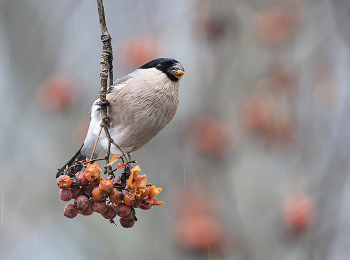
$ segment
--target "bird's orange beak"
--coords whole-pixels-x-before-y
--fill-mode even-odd
[[[180,69],[178,69],[177,71],[176,69],[175,76],[176,78],[180,79],[185,73],[185,71]]]

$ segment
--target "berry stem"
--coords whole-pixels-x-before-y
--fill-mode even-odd
[[[99,133],[96,140],[92,153],[90,158],[90,162],[92,160],[95,152],[96,147],[100,137],[102,131],[102,127],[101,125]]]

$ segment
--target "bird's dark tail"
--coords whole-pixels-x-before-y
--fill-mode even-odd
[[[80,153],[82,149],[84,144],[83,144],[76,154],[60,169],[65,169],[67,165],[68,167],[72,165],[76,162],[76,160],[80,161],[85,159],[86,157]],[[64,172],[61,170],[59,170],[56,175],[56,179],[57,178]],[[82,166],[79,166],[75,168],[75,172],[77,172],[81,170],[82,168]]]

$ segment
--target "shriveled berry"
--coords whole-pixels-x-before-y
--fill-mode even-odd
[[[107,219],[111,219],[115,217],[116,216],[116,212],[113,206],[111,205],[107,205],[107,211],[104,213],[102,213],[102,216]]]
[[[96,180],[100,177],[100,174],[102,170],[98,167],[97,163],[95,163],[87,166],[85,170],[85,177],[91,182],[95,181]]]
[[[99,187],[95,187],[92,191],[92,195],[95,200],[100,201],[104,201],[108,196],[108,194],[100,189]]]
[[[82,195],[80,195],[75,199],[74,204],[77,210],[81,210],[81,211],[86,209],[87,208],[89,204],[89,200],[86,196]]]
[[[140,209],[145,210],[149,210],[152,206],[153,205],[147,204],[148,205],[142,204],[139,206]]]
[[[74,186],[80,186],[81,184],[81,183],[80,179],[79,179],[75,177],[73,177],[72,179],[71,177],[72,184],[71,182],[71,187]]]
[[[114,176],[110,174],[111,175],[107,175],[105,179],[109,180],[113,180],[115,177]]]
[[[95,180],[96,181],[90,182],[90,184],[93,188],[94,187],[98,186],[101,179],[99,178]]]
[[[136,213],[134,208],[132,207],[131,206],[131,210],[129,214],[123,217],[121,217],[125,220],[130,220],[134,219]]]
[[[107,210],[107,206],[105,201],[95,201],[92,203],[92,207],[93,211],[94,211],[101,214],[106,212]]]
[[[141,197],[140,199],[136,199],[134,203],[131,205],[135,208],[141,207],[140,206],[142,203],[143,199]]]
[[[79,186],[71,186],[73,187],[69,188],[72,192],[72,198],[74,199],[78,196],[80,195],[81,189]]]
[[[64,209],[64,216],[69,217],[67,218],[72,218],[76,217],[76,216],[78,213],[78,211],[73,204],[67,204]]]
[[[79,213],[85,216],[89,216],[89,215],[93,214],[92,203],[93,202],[89,201],[88,206],[87,208],[81,211],[79,211]]]
[[[110,202],[111,201],[113,203],[117,204],[122,202],[124,196],[123,192],[115,188],[109,193]]]
[[[61,200],[66,201],[68,201],[72,199],[73,194],[71,189],[60,189],[59,194],[59,195],[61,199]]]
[[[121,176],[116,176],[113,180],[113,184],[115,185],[122,186],[122,183]]]
[[[66,175],[60,175],[57,179],[57,184],[60,189],[68,189],[70,187],[72,182],[70,177]]]
[[[92,184],[88,184],[87,186],[82,187],[82,194],[83,194],[88,197],[91,197],[92,195],[92,191],[94,188],[95,187],[90,185]]]
[[[75,177],[80,180],[80,186],[84,186],[88,185],[89,181],[85,176],[85,173],[81,171],[77,173],[76,173]]]
[[[123,198],[125,204],[128,205],[132,205],[135,201],[135,196],[134,194],[129,192],[125,192],[124,196],[124,200]]]
[[[131,210],[132,207],[123,203],[120,203],[116,205],[115,208],[117,215],[121,217],[124,217],[130,214]]]
[[[130,228],[134,226],[135,222],[135,218],[131,219],[132,220],[127,220],[123,218],[120,218],[119,223],[120,221],[121,226],[125,228]]]
[[[151,198],[153,198],[159,194],[162,190],[162,188],[156,188],[155,186],[151,186],[150,188],[149,186],[149,192],[148,196]]]
[[[147,198],[144,198],[141,205],[140,204],[140,209],[147,210],[149,210],[152,206],[153,205],[149,202],[150,198],[149,197],[145,197]]]
[[[99,188],[103,191],[107,193],[110,193],[113,189],[114,188],[113,181],[111,180],[105,179],[101,179],[99,184]]]

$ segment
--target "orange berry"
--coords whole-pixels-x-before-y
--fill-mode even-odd
[[[113,184],[113,180],[103,179],[101,179],[99,184],[99,188],[103,191],[107,193],[109,193],[113,190],[114,186]]]
[[[125,192],[124,199],[124,203],[127,205],[132,205],[135,201],[135,196],[134,194],[129,192]]]
[[[123,192],[115,188],[109,193],[110,202],[111,201],[113,203],[118,204],[118,203],[122,202],[124,196]]]
[[[66,175],[60,175],[57,179],[57,184],[60,189],[68,189],[70,187],[72,182],[70,177]]]
[[[100,177],[100,174],[102,170],[98,167],[97,163],[95,163],[87,166],[85,170],[85,176],[90,182],[94,182],[96,180]]]
[[[98,187],[95,187],[92,191],[92,195],[95,200],[100,201],[104,201],[107,197],[108,195]]]
[[[150,188],[149,186],[149,191],[148,196],[151,198],[153,198],[159,194],[162,190],[162,188],[156,188],[155,186],[151,186]]]

